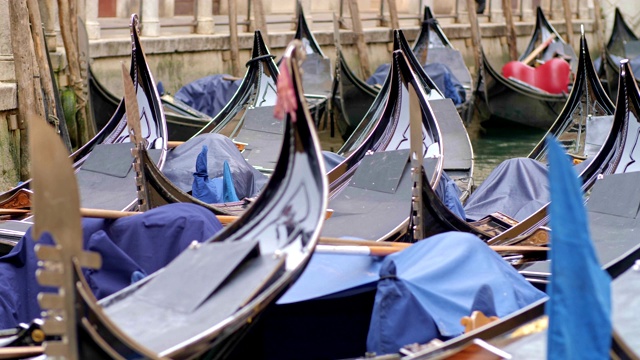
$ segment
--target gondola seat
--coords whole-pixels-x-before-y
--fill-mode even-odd
[[[570,81],[571,68],[568,62],[560,58],[553,58],[543,64],[535,68],[518,61],[512,61],[506,64],[502,69],[503,76],[507,78],[513,78],[552,94],[568,93],[568,88]]]

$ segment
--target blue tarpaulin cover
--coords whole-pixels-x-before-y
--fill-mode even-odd
[[[223,176],[211,179],[208,177],[207,164],[207,158],[208,148],[204,144],[201,151],[196,160],[196,172],[193,173],[192,195],[196,198],[207,203],[219,203],[234,202],[239,200],[234,189],[232,175],[227,159],[223,164]]]
[[[385,258],[353,255],[315,253],[301,277],[278,301],[279,305],[315,300],[350,296],[378,287],[371,321],[367,349],[379,353],[397,352],[401,346],[416,342],[425,342],[437,337],[450,337],[462,333],[461,317],[469,315],[476,294],[481,286],[489,285],[495,295],[496,313],[501,317],[546,296],[526,281],[515,269],[475,236],[465,233],[451,232],[427,238],[400,252]]]
[[[208,146],[207,161],[208,176],[213,179],[223,176],[224,161],[228,162],[231,171],[236,194],[239,199],[256,196],[269,179],[248,163],[235,145],[229,138],[220,134],[207,133],[199,135],[180,145],[168,153],[163,172],[174,185],[186,192],[192,191],[193,175],[196,171],[196,160],[204,145]]]
[[[445,64],[439,63],[431,63],[422,66],[427,74],[434,82],[438,88],[443,93],[445,97],[450,98],[457,105],[462,103],[465,101],[466,93],[463,86],[458,79],[454,76],[452,72]],[[390,64],[386,63],[379,66],[371,77],[366,80],[366,83],[370,85],[383,84],[389,72]]]
[[[501,212],[519,221],[523,220],[548,202],[549,198],[547,167],[543,164],[535,160],[527,158],[517,158],[507,160],[498,165],[475,191],[471,195],[465,204],[464,209],[467,219],[476,220],[497,211]]]
[[[490,286],[494,294],[497,314],[500,318],[545,297],[544,293],[534,288],[510,265],[478,238],[470,234],[449,232],[428,238],[401,252],[387,256],[382,264],[367,342],[367,350],[379,354],[396,353],[404,345],[415,343],[425,343],[435,338],[450,337],[461,335],[464,329],[460,322],[461,317],[470,315],[476,293],[484,285]]]
[[[549,319],[547,343],[547,359],[608,359],[611,342],[611,302],[610,277],[600,266],[593,244],[590,237],[588,220],[578,177],[563,149],[553,138],[547,137],[549,168],[549,179],[551,190],[551,203],[549,209],[551,233],[551,273],[550,282],[547,288],[549,299],[545,309]]]
[[[223,227],[210,211],[193,204],[180,203],[163,206],[138,215],[114,220],[86,218],[82,220],[84,248],[102,254],[102,269],[83,271],[96,298],[103,298],[129,285],[141,275],[150,274],[165,266],[194,240],[202,241],[211,237]],[[37,267],[37,258],[34,252],[34,242],[30,229],[13,250],[0,259],[0,329],[14,327],[21,322],[29,322],[40,315],[40,310],[37,300],[37,295],[43,288],[37,284],[35,277]],[[52,240],[48,234],[44,234],[38,243],[53,244]]]
[[[231,75],[225,74],[220,75],[213,75],[201,78],[185,85],[177,91],[174,97],[195,109],[212,117],[216,115],[225,107],[237,90],[242,80],[230,81]]]
[[[462,193],[455,181],[448,176],[444,171],[443,175],[438,185],[438,187],[435,192],[449,210],[463,220],[466,219],[465,211],[460,199]]]

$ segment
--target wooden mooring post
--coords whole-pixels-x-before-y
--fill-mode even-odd
[[[44,105],[42,101],[38,101],[37,93],[41,87],[33,80],[39,80],[39,74],[38,70],[34,68],[34,52],[32,46],[31,32],[29,28],[29,17],[26,2],[18,1],[9,1],[9,13],[11,33],[11,40],[14,56],[14,61],[18,95],[18,127],[20,132],[19,167],[20,178],[23,180],[30,178],[29,170],[30,162],[30,157],[27,150],[28,146],[28,126],[27,119],[33,118],[32,113],[42,118],[44,115]],[[42,100],[41,94],[40,92],[40,100]]]
[[[269,46],[269,39],[267,25],[266,17],[262,0],[249,0],[253,6],[254,20],[254,27],[256,30],[260,30],[264,41],[267,46]]]
[[[566,27],[567,42],[573,47],[574,46],[573,37],[572,13],[571,9],[570,0],[563,0],[564,14],[565,19]]]
[[[76,118],[71,120],[77,122],[77,142],[75,146],[79,146],[89,141],[95,134],[93,127],[87,119],[86,112],[86,105],[87,99],[85,98],[78,54],[77,39],[77,17],[75,13],[75,8],[71,3],[76,1],[62,0],[58,0],[58,12],[61,35],[65,49],[71,85],[75,94],[77,111]]]
[[[353,30],[356,36],[356,45],[360,61],[361,69],[364,78],[369,78],[371,75],[370,65],[369,61],[368,50],[365,39],[358,6],[357,0],[348,0],[349,4],[350,13],[352,21]]]
[[[480,69],[481,59],[481,53],[480,49],[481,43],[480,44],[481,39],[477,17],[475,0],[467,0],[467,9],[469,18],[472,44],[474,56],[475,64],[475,69],[477,73]]]
[[[390,24],[392,29],[400,29],[398,12],[397,11],[397,5],[396,0],[387,0],[387,1],[389,8]],[[381,16],[383,15],[381,12]]]
[[[230,37],[230,56],[232,65],[232,69],[233,75],[237,77],[242,75],[240,73],[239,48],[238,40],[237,19],[237,11],[236,0],[228,0],[229,19]]]
[[[512,8],[510,0],[503,0],[502,3],[506,26],[506,36],[510,60],[514,61],[518,59],[518,54],[517,47],[515,26],[512,13]]]
[[[58,113],[55,94],[53,85],[55,80],[52,77],[52,71],[50,67],[46,47],[44,30],[42,26],[38,26],[42,21],[38,1],[36,0],[27,0],[27,6],[29,14],[29,18],[32,25],[31,29],[36,60],[40,78],[40,83],[44,96],[44,102],[46,105],[46,111],[49,123],[55,123],[56,131],[60,134],[68,149],[72,148],[66,127],[64,115]]]
[[[600,0],[593,0],[594,10],[594,17],[595,17],[594,21],[595,29],[594,28],[596,43],[599,44],[604,44],[604,28],[602,25],[602,11],[601,4]]]

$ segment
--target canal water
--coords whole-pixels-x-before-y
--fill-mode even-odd
[[[475,158],[474,181],[475,185],[480,185],[483,180],[489,175],[492,170],[504,160],[516,157],[526,157],[537,143],[542,139],[545,134],[544,130],[527,127],[505,127],[503,128],[490,128],[470,132],[470,135]]]

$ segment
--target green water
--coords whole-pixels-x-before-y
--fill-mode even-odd
[[[545,131],[533,128],[517,127],[510,127],[508,128],[491,128],[481,132],[472,137],[472,144],[475,157],[474,182],[477,186],[487,177],[492,170],[504,160],[516,157],[526,157],[537,143],[545,136]]]

